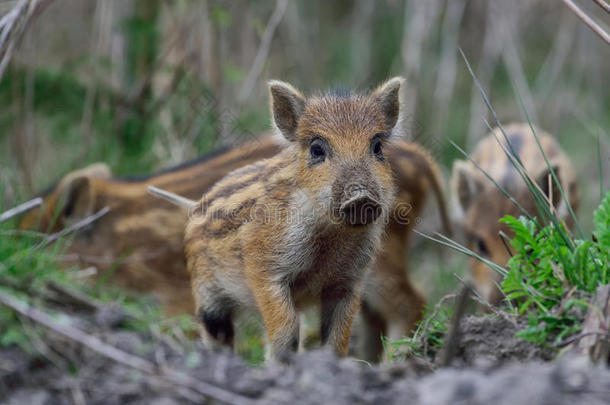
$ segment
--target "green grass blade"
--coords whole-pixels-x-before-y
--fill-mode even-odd
[[[501,191],[503,195],[507,198],[526,216],[531,219],[533,217],[524,208],[497,182],[475,161],[471,158],[469,154],[467,153],[453,141],[449,140],[450,144],[472,163],[474,164],[476,168],[482,172],[488,180],[489,180]]]
[[[604,198],[603,181],[602,163],[601,158],[601,149],[600,138],[601,136],[598,129],[597,142],[596,144],[597,148],[597,156],[599,184],[600,199],[600,203]]]
[[[526,109],[524,104],[520,93],[514,84],[511,82],[514,90],[518,98],[521,107],[525,115],[536,142],[554,181],[555,185],[559,190],[577,229],[579,234],[579,238],[584,238],[584,233],[567,197],[565,191],[561,185],[557,176],[548,159],[547,155],[543,149],[530,118],[529,114]]]

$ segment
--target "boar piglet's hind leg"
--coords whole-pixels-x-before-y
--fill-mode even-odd
[[[192,286],[198,290],[194,295],[196,303],[197,312],[197,316],[202,323],[202,338],[205,344],[212,347],[216,347],[225,346],[233,348],[234,339],[235,333],[234,334],[233,316],[236,305],[230,297],[224,293],[222,289],[212,283],[208,284],[199,283]]]

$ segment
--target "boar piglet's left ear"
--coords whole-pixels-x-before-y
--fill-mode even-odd
[[[395,77],[390,79],[377,88],[372,94],[372,96],[380,105],[383,113],[386,119],[386,124],[389,130],[395,127],[398,121],[401,109],[401,104],[400,89],[405,80],[403,77]]]

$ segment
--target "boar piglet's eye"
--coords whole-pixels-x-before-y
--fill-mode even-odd
[[[477,238],[476,241],[476,248],[479,254],[480,254],[483,256],[489,256],[489,251],[485,242],[481,239]]]
[[[309,151],[312,163],[319,163],[325,160],[327,153],[327,144],[323,139],[315,137],[311,142]]]
[[[384,160],[384,157],[382,149],[382,138],[385,137],[385,134],[376,134],[372,140],[371,143],[371,150],[372,154],[380,160]]]

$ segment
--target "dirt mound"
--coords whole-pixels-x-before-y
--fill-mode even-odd
[[[537,362],[515,363],[491,369],[444,369],[421,379],[417,384],[418,398],[413,402],[421,405],[446,404],[468,404],[473,405],[482,404],[507,405],[524,404],[539,405],[610,404],[610,372],[606,369],[592,367],[584,357],[567,357],[554,363],[543,363]]]
[[[101,328],[95,332],[98,338],[122,351],[134,354],[155,364],[158,368],[178,370],[189,376],[223,389],[233,397],[227,402],[239,404],[309,404],[330,403],[337,404],[368,403],[437,405],[442,404],[478,404],[511,405],[523,403],[534,404],[605,404],[610,402],[610,370],[589,365],[585,358],[566,356],[551,364],[530,358],[545,358],[541,352],[532,351],[532,346],[508,337],[514,335],[515,324],[492,318],[471,317],[465,319],[457,366],[428,373],[414,360],[375,368],[354,359],[337,360],[330,352],[320,350],[294,356],[287,365],[274,365],[264,368],[251,368],[231,352],[211,353],[195,343],[187,347],[174,345],[146,334]],[[148,404],[161,405],[202,403],[205,399],[193,390],[170,383],[165,379],[145,374],[96,354],[65,339],[50,335],[44,338],[45,356],[29,354],[15,347],[0,351],[0,404],[26,404],[39,405],[73,403],[102,404]],[[524,360],[520,364],[507,359]]]
[[[521,403],[565,405],[574,403],[607,404],[610,400],[610,370],[591,367],[584,358],[568,357],[554,363],[527,362],[520,364],[515,363],[493,368],[443,369],[423,377],[414,377],[406,364],[372,368],[353,360],[338,360],[326,351],[317,351],[296,357],[289,366],[272,366],[266,369],[250,369],[230,353],[204,356],[209,362],[205,366],[192,368],[189,374],[240,394],[239,398],[251,403],[304,404],[334,403],[395,404],[411,403],[424,405],[455,404],[479,404],[512,405]],[[50,364],[36,360],[20,371],[20,376],[2,377],[2,404],[26,404],[37,405],[77,403],[79,398],[90,404],[155,404],[200,403],[201,398],[192,393],[118,365],[96,359],[86,358],[95,364],[84,366],[76,373],[61,370]],[[5,351],[2,355],[5,366],[8,358]]]
[[[515,320],[497,316],[468,316],[463,319],[460,325],[460,338],[455,362],[460,365],[496,365],[511,361],[551,360],[555,353],[552,349],[543,349],[536,345],[525,341],[514,335],[525,327],[525,320],[519,319]]]
[[[367,368],[351,360],[336,361],[323,351],[300,357],[293,366],[282,371],[268,370],[268,375],[274,375],[274,385],[266,390],[260,403],[288,403],[311,404],[326,403],[341,404],[366,403],[439,405],[444,404],[490,404],[498,405],[531,404],[552,404],[556,405],[580,403],[593,404],[607,404],[610,400],[610,370],[591,367],[587,360],[579,357],[567,357],[555,363],[528,362],[507,364],[497,367],[460,369],[450,367],[422,377],[410,376],[409,366],[405,364],[374,368]]]

